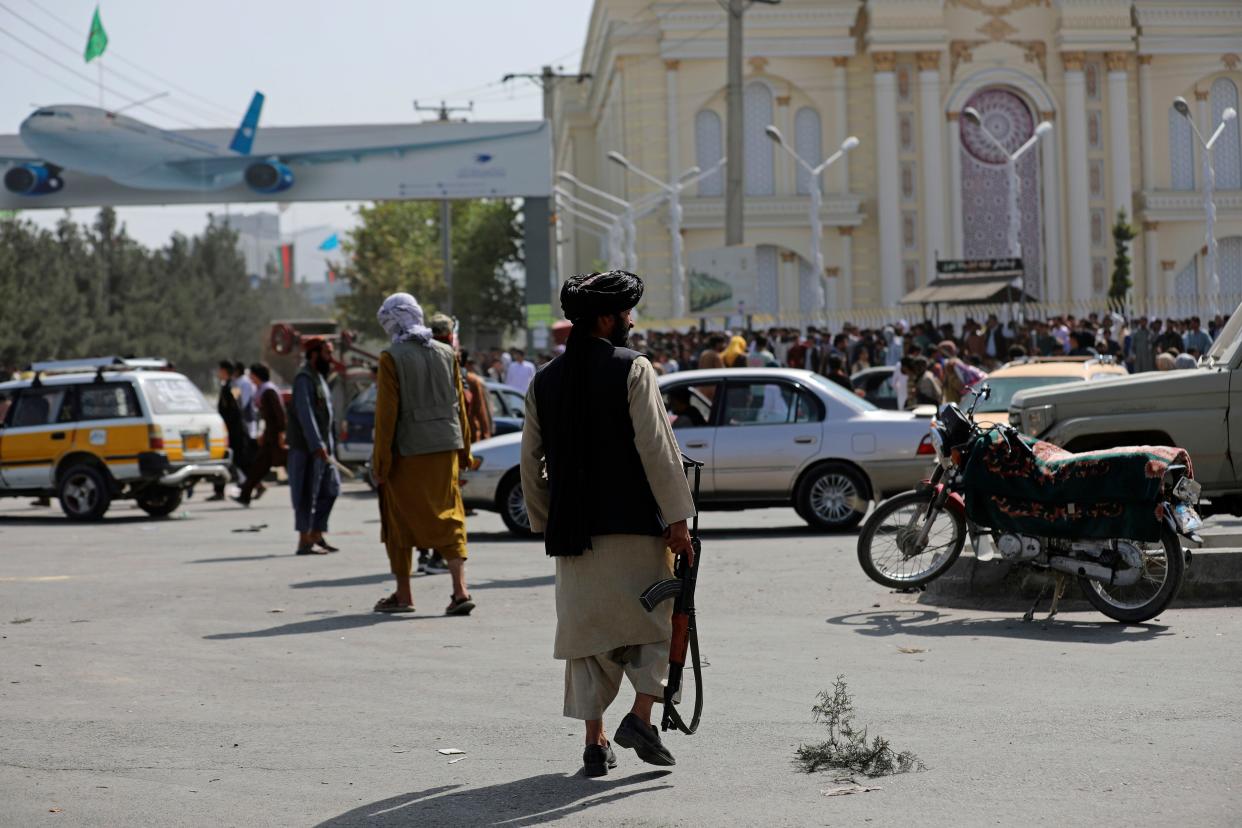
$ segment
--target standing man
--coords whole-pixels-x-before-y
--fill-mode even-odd
[[[566,661],[564,716],[585,721],[586,747],[583,758],[586,776],[601,776],[617,764],[603,724],[604,711],[616,697],[624,674],[637,692],[632,707],[614,734],[618,745],[633,749],[644,762],[667,767],[676,763],[650,722],[652,705],[662,698],[666,681],[671,633],[671,608],[663,605],[651,614],[644,611],[637,597],[654,581],[672,577],[672,553],[693,556],[686,520],[696,512],[652,366],[645,357],[624,347],[631,324],[631,311],[644,293],[640,277],[621,271],[572,276],[561,289],[562,310],[573,325],[566,352],[541,370],[527,395],[521,459],[521,478],[532,529],[544,532],[546,552],[555,557],[557,624],[553,657]]]
[[[463,376],[467,394],[468,418],[470,426],[471,444],[476,443],[491,437],[494,427],[486,383],[478,374],[474,360],[464,352],[459,356],[463,366]]]
[[[708,341],[708,347],[701,352],[698,359],[698,369],[715,369],[724,367],[725,365],[722,355],[728,344],[727,338],[720,334],[712,334]]]
[[[515,346],[512,350],[512,359],[505,371],[504,378],[504,383],[524,393],[526,392],[536,372],[536,368],[534,364],[526,360],[524,349]]]
[[[254,459],[246,471],[246,478],[239,495],[233,499],[243,506],[249,506],[251,499],[258,499],[265,491],[262,481],[273,466],[283,465],[283,437],[286,427],[285,411],[278,388],[271,382],[269,366],[262,362],[251,365],[250,371],[255,387],[256,408],[263,427],[257,438],[257,448]]]
[[[217,375],[220,385],[217,404],[217,410],[225,424],[229,445],[232,452],[231,458],[230,477],[241,482],[250,461],[250,437],[246,428],[239,400],[239,394],[234,378],[235,363],[229,360],[223,360],[218,363]],[[214,494],[207,500],[216,501],[225,499],[225,482],[217,480],[214,484]]]
[[[243,422],[248,436],[253,440],[257,435],[257,427],[258,421],[256,392],[257,384],[248,377],[245,364],[240,361],[235,361],[233,369],[233,381],[236,389]]]
[[[324,540],[332,507],[340,491],[340,481],[338,471],[331,461],[334,445],[334,419],[331,404],[331,396],[326,380],[331,372],[333,349],[330,342],[321,337],[315,336],[301,340],[306,361],[294,380],[291,410],[287,419],[287,468],[290,492],[295,515],[295,525],[299,538],[296,555],[322,554],[339,551]]]
[[[1211,349],[1212,339],[1207,333],[1201,329],[1201,320],[1197,315],[1190,319],[1189,328],[1183,337],[1183,352],[1195,351],[1199,356],[1205,354]]]
[[[389,295],[376,314],[392,344],[381,353],[377,389],[372,474],[380,494],[381,534],[396,582],[396,592],[375,604],[374,611],[388,613],[410,612],[414,609],[410,583],[414,547],[433,549],[445,560],[452,578],[453,591],[446,615],[468,615],[476,606],[466,588],[465,565],[467,555],[465,512],[458,481],[460,468],[471,466],[470,435],[461,372],[454,349],[446,342],[452,338],[452,320],[446,317],[432,318],[439,335],[425,325],[422,308],[408,292]]]

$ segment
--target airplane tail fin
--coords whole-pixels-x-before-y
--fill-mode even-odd
[[[254,138],[257,132],[260,115],[265,98],[262,92],[256,91],[253,96],[246,113],[241,123],[235,133],[229,147],[233,151],[242,155],[250,154]]]

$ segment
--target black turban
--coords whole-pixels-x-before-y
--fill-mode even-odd
[[[560,297],[562,310],[566,318],[574,322],[622,313],[637,306],[644,292],[644,283],[637,275],[621,270],[574,275],[562,285]]]

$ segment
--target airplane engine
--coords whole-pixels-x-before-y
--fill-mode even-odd
[[[265,161],[255,163],[246,168],[244,175],[245,182],[252,189],[260,193],[269,194],[281,192],[286,190],[294,185],[294,177],[292,171],[285,165],[277,161]]]
[[[60,169],[48,165],[32,163],[24,163],[12,167],[5,172],[4,183],[5,189],[15,194],[36,196],[57,192],[63,188],[63,181],[59,175]]]

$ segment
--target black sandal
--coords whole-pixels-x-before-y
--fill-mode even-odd
[[[339,552],[340,549],[327,543],[326,541],[321,538],[313,543],[329,553]]]
[[[455,616],[464,616],[469,615],[476,605],[471,596],[467,595],[461,598],[451,597],[451,601],[445,612],[446,615]]]
[[[395,592],[394,594],[382,599],[375,604],[373,611],[383,613],[407,613],[416,611],[413,604],[401,604]]]

